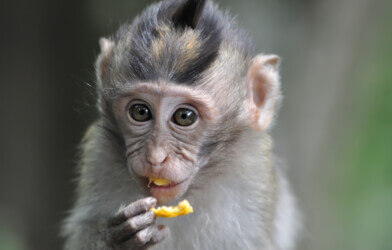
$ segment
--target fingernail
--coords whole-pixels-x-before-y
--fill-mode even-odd
[[[155,206],[156,202],[157,202],[156,198],[152,197],[151,196],[148,200],[148,202],[151,206]]]

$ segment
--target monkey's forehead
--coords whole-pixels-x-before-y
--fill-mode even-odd
[[[130,25],[123,26],[114,37],[115,46],[114,55],[115,60],[111,60],[114,68],[121,68],[118,72],[123,72],[128,79],[135,79],[145,81],[164,79],[181,84],[192,84],[201,78],[202,74],[214,63],[225,48],[229,47],[249,57],[252,53],[253,48],[249,40],[238,28],[234,26],[230,17],[222,13],[212,2],[208,1],[201,14],[197,24],[194,28],[176,26],[172,19],[173,12],[178,8],[179,1],[164,1],[153,5],[148,8]]]
[[[152,95],[159,96],[181,96],[194,99],[194,100],[207,101],[212,103],[211,95],[201,88],[197,88],[190,86],[180,85],[173,83],[161,80],[157,82],[154,81],[150,82],[138,82],[124,83],[114,88],[108,88],[104,89],[103,94],[107,97],[112,99],[117,98],[125,97],[131,95],[135,93],[139,93]]]

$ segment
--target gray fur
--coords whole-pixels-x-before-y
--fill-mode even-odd
[[[171,229],[171,236],[153,249],[275,249],[280,250],[293,249],[296,234],[298,217],[293,199],[282,174],[272,166],[270,151],[271,147],[270,139],[266,134],[247,130],[241,135],[239,140],[231,145],[231,150],[222,151],[210,162],[215,165],[200,172],[189,192],[183,197],[189,200],[195,209],[195,213],[184,217],[169,219],[163,219],[159,221]],[[107,234],[106,229],[108,220],[119,208],[146,196],[132,179],[120,154],[114,150],[116,145],[107,140],[106,132],[98,124],[94,124],[84,146],[84,158],[81,168],[81,177],[78,189],[78,200],[66,221],[63,230],[63,236],[67,238],[65,249],[111,249],[106,241]],[[282,242],[275,241],[284,238]]]

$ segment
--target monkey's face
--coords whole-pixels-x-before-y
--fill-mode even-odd
[[[213,126],[215,120],[212,100],[206,94],[190,88],[164,83],[144,83],[124,89],[123,93],[114,102],[114,112],[125,141],[126,149],[125,153],[129,169],[137,179],[142,188],[149,190],[152,196],[156,197],[159,203],[166,203],[181,197],[187,190],[197,172],[207,160],[200,151],[203,143],[203,139],[206,135],[206,128]],[[164,179],[163,183],[150,183],[152,179]]]

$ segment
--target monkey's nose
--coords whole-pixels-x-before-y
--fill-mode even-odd
[[[154,167],[159,167],[166,161],[168,157],[166,153],[162,150],[157,150],[148,155],[147,159],[150,164]]]

